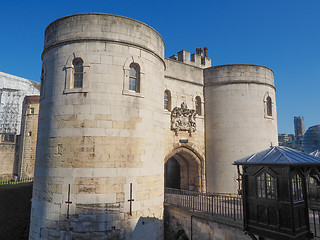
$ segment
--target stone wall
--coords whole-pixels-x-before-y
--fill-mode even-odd
[[[13,178],[14,169],[15,165],[16,147],[16,143],[2,142],[0,142],[0,178],[3,179],[7,179],[9,180]]]
[[[21,137],[20,135],[19,153],[18,176],[23,179],[25,178],[29,178],[34,176],[34,168],[36,152],[37,133],[38,125],[39,103],[39,96],[26,96],[23,105],[22,116]]]
[[[192,240],[196,239],[207,240],[251,240],[251,238],[243,232],[242,227],[242,221],[235,221],[232,219],[225,218],[218,216],[212,216],[190,211],[185,209],[169,205],[165,205],[165,213],[164,217],[165,223],[165,239],[180,240]]]
[[[74,15],[59,19],[48,26],[46,32],[45,49],[43,55],[43,90],[40,97],[40,107],[38,137],[30,232],[30,239],[47,239],[54,238],[61,239],[163,239],[163,196],[164,192],[163,181],[163,98],[164,44],[160,35],[150,27],[138,21],[124,17],[107,14],[93,14]],[[130,64],[140,65],[140,86],[139,90],[129,89]],[[81,58],[83,62],[83,87],[74,87],[74,66],[72,61]]]
[[[238,179],[237,168],[231,165],[236,160],[242,158],[270,147],[278,145],[277,130],[277,118],[274,79],[274,73],[268,68],[263,66],[240,64],[216,66],[204,70],[205,84],[205,96],[206,154],[206,164],[208,191],[213,192],[221,192],[236,193],[238,186],[237,177]],[[272,114],[269,116],[267,110],[267,101],[268,96],[271,100],[271,109]]]
[[[164,164],[172,157],[177,158],[181,165],[181,168],[188,168],[195,171],[183,174],[183,171],[180,173],[193,178],[198,178],[199,183],[195,183],[193,180],[189,180],[189,186],[180,186],[184,189],[205,191],[205,157],[204,134],[204,106],[203,83],[203,70],[199,67],[190,65],[184,62],[177,61],[172,59],[165,59],[166,66],[164,87],[164,91],[170,91],[171,95],[171,102],[170,111],[164,109],[164,136],[165,142],[164,149],[165,155]],[[178,131],[177,134],[171,129],[171,111],[176,107],[181,108],[181,104],[185,103],[188,109],[196,110],[196,97],[200,97],[201,101],[201,113],[195,115],[196,127],[196,131],[190,134],[186,131]]]

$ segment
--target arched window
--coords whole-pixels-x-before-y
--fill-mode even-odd
[[[75,58],[73,61],[73,71],[74,69],[73,76],[73,88],[82,88],[83,86],[83,60],[80,58]]]
[[[201,115],[201,100],[200,96],[197,96],[195,99],[195,104],[196,112],[200,117]]]
[[[302,183],[302,179],[300,175],[299,174],[295,174],[292,178],[291,180],[292,184],[292,188],[293,198],[294,201],[299,201],[303,200],[303,194]]]
[[[259,175],[258,176],[256,180],[257,184],[257,193],[258,197],[263,198],[272,199],[276,199],[277,197],[277,185],[276,178],[273,177],[269,174],[264,172]]]
[[[167,111],[171,111],[171,92],[169,90],[165,90],[164,93],[164,109],[169,110]]]
[[[268,96],[266,100],[267,115],[268,116],[272,116],[272,101],[270,96]]]
[[[140,68],[138,64],[136,63],[132,63],[130,64],[129,81],[129,90],[131,91],[140,92]]]

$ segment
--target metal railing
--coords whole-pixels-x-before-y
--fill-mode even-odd
[[[185,190],[169,188],[165,188],[165,203],[171,204],[177,206],[187,208],[194,211],[199,211],[211,214],[212,215],[218,215],[235,219],[243,220],[242,200],[239,196],[232,194],[220,194],[222,193],[214,194],[204,193]]]
[[[18,184],[23,183],[33,182],[33,178],[27,178],[19,179],[15,178],[17,179],[0,179],[0,186],[3,185],[14,185]]]
[[[211,194],[191,191],[178,189],[165,188],[165,203],[189,209],[189,210],[202,212],[207,213],[213,215],[218,215],[230,218],[234,220],[243,220],[243,210],[242,199],[240,196],[231,194]],[[320,208],[309,208],[309,215],[310,229],[316,239],[320,239]]]

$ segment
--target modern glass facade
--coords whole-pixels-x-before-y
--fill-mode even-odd
[[[309,128],[306,132],[303,138],[303,151],[309,154],[310,153],[316,150],[320,149],[320,125],[316,125]]]

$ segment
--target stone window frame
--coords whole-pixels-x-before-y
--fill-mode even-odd
[[[83,62],[82,58],[74,58],[72,62],[73,68],[73,88],[82,88],[83,84],[84,71]]]
[[[275,112],[274,109],[274,101],[275,103],[273,96],[274,95],[272,95],[268,92],[267,92],[264,97],[263,103],[264,105],[264,118],[269,119],[274,119]],[[271,115],[268,114],[272,113],[271,114]],[[271,110],[270,108],[271,106]]]
[[[195,104],[195,107],[196,113],[198,116],[202,116],[202,111],[203,113],[202,108],[202,98],[198,95],[197,95],[194,100]]]
[[[135,63],[131,63],[130,65],[129,78],[129,91],[140,92],[140,68],[139,64]]]
[[[74,53],[71,58],[69,57],[63,69],[65,72],[65,87],[63,92],[64,94],[77,93],[87,93],[89,89],[89,82],[90,70],[89,72],[90,66],[85,64],[89,62],[88,60],[87,62],[86,56],[81,56]],[[75,59],[81,59],[83,64],[83,70],[82,87],[74,87],[74,66],[73,64]]]
[[[172,100],[171,91],[168,89],[167,88],[164,92],[164,110],[169,111],[169,113],[172,109]]]
[[[122,94],[136,97],[140,97],[143,98],[144,96],[144,88],[145,74],[144,65],[140,58],[132,56],[132,57],[127,58],[123,66],[123,87]],[[129,90],[129,86],[130,68],[131,64],[135,64],[139,66],[139,90],[137,91]]]
[[[197,111],[196,112],[196,118],[204,118],[203,114],[204,112],[204,107],[203,96],[198,92],[193,98],[193,105],[195,110],[197,110],[196,108],[197,104],[196,105],[197,97],[201,98],[200,99],[200,103],[201,103],[200,105],[201,115],[198,114]]]

